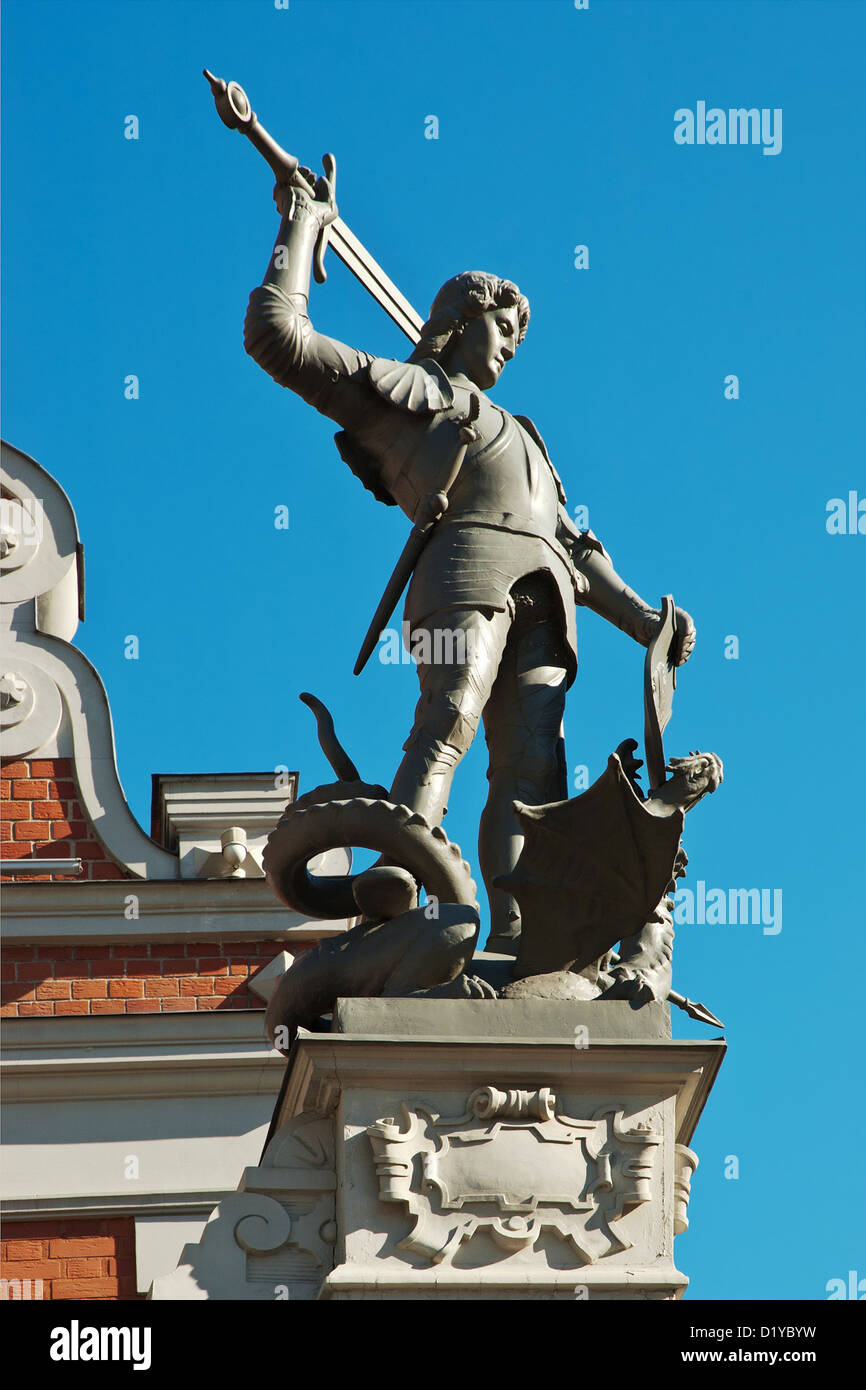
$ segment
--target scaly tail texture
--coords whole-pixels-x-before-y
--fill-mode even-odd
[[[442,829],[407,807],[390,802],[385,788],[365,783],[338,740],[330,714],[321,702],[307,694],[301,697],[315,713],[321,747],[342,781],[315,788],[290,805],[267,841],[263,862],[267,877],[276,895],[292,909],[318,919],[353,918],[363,911],[365,919],[348,932],[321,942],[304,954],[282,978],[270,999],[266,1017],[267,1033],[280,1049],[286,1051],[299,1026],[312,1026],[318,1016],[331,1010],[338,996],[362,997],[447,991],[451,997],[469,997],[476,985],[465,974],[477,940],[479,921],[475,885],[458,846],[450,842]],[[327,850],[342,847],[361,847],[381,853],[386,864],[359,874],[328,877],[309,873],[308,863]],[[428,905],[416,907],[421,886],[426,890]],[[434,898],[436,909],[427,915]]]
[[[383,790],[358,781],[316,788],[290,807],[269,838],[262,863],[275,894],[291,908],[314,918],[335,919],[356,916],[358,909],[352,888],[359,875],[332,877],[310,875],[306,864],[324,850],[339,847],[361,847],[386,854],[390,862],[407,870],[430,897],[435,896],[439,902],[476,906],[476,886],[458,845],[451,843],[440,827],[431,827],[422,815],[388,801]]]
[[[331,715],[322,702],[310,694],[301,697],[316,715],[320,743],[331,765],[343,780],[311,790],[290,805],[268,840],[262,863],[275,894],[292,909],[318,919],[336,919],[356,916],[359,910],[352,887],[359,875],[332,877],[309,874],[308,861],[330,848],[361,847],[383,853],[391,864],[405,869],[427,893],[442,902],[476,906],[476,887],[458,846],[451,843],[440,827],[431,827],[423,816],[388,800],[386,788],[361,781],[357,769],[337,739]]]

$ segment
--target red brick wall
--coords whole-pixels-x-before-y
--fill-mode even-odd
[[[0,1017],[9,1018],[74,1015],[173,1012],[225,1009],[264,1009],[264,1001],[249,989],[248,981],[286,946],[282,940],[236,943],[129,943],[108,945],[46,946],[15,946],[3,950]],[[292,942],[293,955],[300,947]]]
[[[138,1300],[144,1297],[136,1292],[135,1231],[133,1218],[8,1222],[4,1224],[0,1246],[0,1276],[7,1280],[42,1280],[41,1291],[31,1283],[31,1297],[38,1291],[44,1300]],[[11,1298],[13,1291],[4,1285],[2,1297]]]
[[[111,858],[96,838],[82,808],[73,776],[72,759],[31,759],[6,762],[0,769],[0,855],[1,859],[28,858],[79,858],[84,861],[82,874],[73,876],[73,881],[130,878],[129,874]],[[20,875],[18,882],[70,881],[70,875]],[[2,881],[15,881],[15,876],[5,874]]]

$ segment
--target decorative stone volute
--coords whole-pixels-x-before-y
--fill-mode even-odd
[[[3,625],[19,630],[35,630],[71,641],[84,610],[83,552],[73,508],[59,484],[31,458],[3,442],[2,449],[2,493],[0,499],[0,610]]]

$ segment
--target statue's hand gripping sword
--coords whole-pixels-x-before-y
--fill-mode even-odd
[[[419,341],[424,321],[342,219],[338,217],[320,231],[314,259],[314,274],[318,284],[325,281],[324,255],[329,243],[337,255],[414,345]],[[268,163],[278,182],[308,187],[300,171],[299,161],[282,148],[259,122],[243,89],[235,82],[226,82],[204,69],[203,74],[211,86],[218,114],[225,125],[245,135]]]

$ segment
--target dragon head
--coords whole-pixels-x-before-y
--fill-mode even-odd
[[[679,805],[684,812],[688,811],[706,794],[715,792],[723,779],[723,763],[715,753],[702,753],[698,750],[683,757],[670,757],[665,771],[671,775],[659,792],[664,794],[665,800]]]

